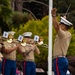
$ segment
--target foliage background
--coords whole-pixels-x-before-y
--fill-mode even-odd
[[[2,28],[2,32],[5,31],[7,31],[12,30],[16,32],[15,36],[16,40],[21,33],[21,36],[24,32],[29,31],[33,33],[32,38],[34,38],[34,35],[40,35],[38,36],[43,37],[44,41],[44,43],[48,45],[48,36],[49,20],[49,16],[41,17],[43,19],[40,19],[34,20],[33,17],[30,16],[29,13],[24,12],[24,13],[16,11],[13,11],[11,7],[11,4],[9,0],[0,0],[0,28]],[[75,18],[74,20],[75,16],[75,1],[73,0],[68,0],[70,1],[64,0],[59,0],[61,1],[57,0],[53,0],[54,4],[53,3],[53,7],[55,7],[59,10],[57,11],[58,15],[57,18],[59,22],[60,18],[60,15],[65,14],[66,11],[69,5],[71,4],[70,10],[68,12],[67,16],[69,19],[74,25],[73,25],[74,27],[74,29],[73,27],[70,31],[72,34],[72,38],[68,51],[67,55],[75,56],[75,31],[74,31],[75,29]],[[35,54],[35,58],[36,58],[35,60],[37,64],[38,67],[43,67],[45,71],[46,70],[48,69],[48,63],[47,65],[48,61],[47,62],[48,58],[48,48],[46,48],[42,46],[38,46],[41,52],[41,54],[39,56]],[[53,43],[54,45],[54,41],[56,34],[56,33],[53,27],[53,33],[52,40],[53,38]],[[17,54],[17,59],[22,59],[22,58],[20,54]],[[42,13],[45,9],[43,11],[41,9],[40,13],[42,11]],[[40,0],[42,1],[44,0]],[[48,3],[48,0],[47,1]]]
[[[31,20],[30,20],[23,25],[20,25],[19,29],[13,27],[12,30],[16,32],[15,36],[16,40],[20,34],[21,36],[24,32],[28,32],[28,31],[33,33],[32,38],[33,40],[34,38],[35,37],[33,36],[38,35],[44,39],[44,44],[47,44],[48,46],[48,25],[49,27],[48,23],[50,23],[48,21],[49,17],[48,16],[44,16],[46,17],[42,18],[42,20],[33,20],[35,19]],[[48,55],[48,48],[46,48],[42,46],[38,46],[39,49],[41,53],[40,55],[35,54],[35,60],[37,64],[37,67],[41,67],[45,69],[46,70],[47,70],[47,66],[46,63],[47,65]],[[22,58],[20,54],[17,54],[17,59],[21,60]]]

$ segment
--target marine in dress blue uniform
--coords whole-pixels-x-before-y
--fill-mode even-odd
[[[37,52],[35,53],[40,54],[40,52],[38,48],[34,43],[34,42],[31,38],[32,33],[30,32],[25,32],[23,35],[24,38],[23,39],[20,46],[19,47],[20,50],[23,56],[23,75],[36,75],[36,66],[34,58],[34,52]]]
[[[68,67],[68,61],[66,57],[66,56],[68,49],[71,38],[71,34],[68,30],[71,28],[72,24],[72,23],[67,20],[65,15],[63,18],[62,16],[59,24],[56,18],[56,13],[57,9],[55,7],[52,11],[53,23],[55,29],[57,33],[54,43],[53,56],[54,60],[53,63],[54,75],[66,75],[66,74]]]
[[[14,42],[13,44],[13,36],[15,32],[11,31],[7,32],[5,32],[3,33],[3,37],[6,38],[6,41],[3,42],[4,46],[3,49],[4,55],[3,53],[4,56],[2,64],[2,75],[16,75],[16,51],[18,47]]]

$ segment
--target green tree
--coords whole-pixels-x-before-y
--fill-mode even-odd
[[[71,43],[70,44],[67,55],[71,56],[75,56],[75,33],[73,27],[70,31],[72,35]]]
[[[66,13],[67,10],[70,4],[71,4],[71,6],[69,10],[69,12],[73,11],[75,8],[75,1],[73,0],[68,0],[70,1],[64,0],[59,0],[61,1],[57,0],[54,0],[53,3],[53,7],[56,7],[57,8],[59,13]]]
[[[19,30],[21,24],[23,27],[24,25],[28,20],[33,19],[33,18],[34,17],[30,16],[31,15],[26,12],[22,13],[24,12],[14,11],[11,18],[11,30],[13,28],[17,28],[15,29]]]
[[[10,1],[8,0],[0,0],[0,26],[2,29],[2,31],[7,30],[9,30],[8,24],[9,20],[10,17],[12,12],[10,4]]]

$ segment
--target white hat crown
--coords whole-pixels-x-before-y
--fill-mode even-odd
[[[69,26],[70,26],[74,25],[66,19],[67,18],[61,17],[60,23],[62,23]]]
[[[10,31],[8,32],[4,31],[3,33],[3,37],[6,38],[8,38],[9,33],[10,34],[14,35],[16,33],[14,31]]]
[[[8,31],[8,34],[10,34],[14,35],[16,33],[13,31]]]
[[[22,36],[27,37],[31,37],[32,36],[32,32],[26,32],[22,34],[24,35]]]

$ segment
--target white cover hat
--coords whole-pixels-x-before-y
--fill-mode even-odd
[[[26,32],[22,34],[24,35],[22,36],[27,37],[31,37],[32,33],[33,32]]]
[[[60,23],[62,23],[69,26],[70,26],[74,25],[66,19],[67,18],[61,17]]]
[[[10,34],[14,35],[16,33],[13,31],[8,31],[8,34]]]
[[[4,31],[3,33],[3,37],[6,38],[8,38],[9,33],[10,34],[14,35],[16,33],[14,31],[10,31],[8,32]]]

